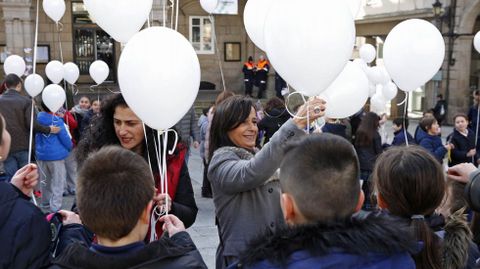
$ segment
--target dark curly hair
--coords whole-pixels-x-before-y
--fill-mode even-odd
[[[102,106],[99,116],[92,118],[92,124],[85,129],[83,136],[79,143],[77,148],[76,157],[78,164],[78,169],[80,169],[90,153],[97,151],[103,147],[111,145],[121,145],[114,128],[114,115],[116,107],[129,107],[121,94],[116,94],[109,97]],[[157,131],[145,125],[148,142],[148,146],[145,140],[143,142],[143,152],[142,156],[147,161],[149,156],[152,163],[152,169],[154,173],[158,172],[157,157],[154,144],[160,145],[157,138]],[[172,149],[174,141],[174,135],[170,132],[168,135],[168,150]],[[182,140],[179,136],[179,142]]]

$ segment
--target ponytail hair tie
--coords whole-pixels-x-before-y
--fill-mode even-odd
[[[412,215],[411,218],[413,220],[423,220],[426,218],[422,215]]]

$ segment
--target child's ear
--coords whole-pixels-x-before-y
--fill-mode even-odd
[[[150,219],[151,213],[153,206],[153,201],[150,201],[144,209],[141,215],[141,222],[148,225],[150,223]]]
[[[388,209],[388,205],[384,200],[380,193],[377,193],[377,200],[379,208],[384,209]]]
[[[284,218],[287,224],[292,223],[295,218],[294,202],[292,196],[286,193],[283,193],[281,196],[281,206]]]
[[[363,191],[364,190],[360,190],[360,193],[357,205],[355,209],[355,212],[359,212],[361,210],[365,200],[365,195]]]

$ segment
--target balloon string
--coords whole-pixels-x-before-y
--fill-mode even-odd
[[[169,0],[170,4],[169,8],[168,7],[167,12],[168,14],[168,9],[172,9],[171,10],[170,23],[170,27],[173,31],[174,24],[173,26],[174,18],[174,9],[175,5],[174,0]]]
[[[150,169],[151,174],[152,178],[153,181],[154,179],[154,178],[151,159],[148,149],[149,149],[148,135],[147,137],[146,126],[144,122],[143,125],[142,123],[144,133],[145,141],[147,152],[147,158]]]
[[[175,27],[175,31],[178,31],[178,27],[179,15],[179,0],[176,0],[176,12]]]
[[[37,0],[36,13],[36,20],[35,31],[34,44],[34,48],[33,67],[33,73],[36,74],[37,53],[38,40],[39,22],[39,6],[40,0]]]
[[[164,0],[163,3],[163,27],[166,27],[166,8],[167,0]]]
[[[397,104],[397,106],[401,106],[407,102],[408,94],[406,91],[406,95],[405,99],[401,102]]]
[[[211,24],[212,24],[212,37],[214,41],[214,45],[216,49],[217,59],[219,66],[221,77],[223,88],[224,91],[226,91],[226,86],[223,69],[221,62],[220,53],[220,51],[218,47],[215,26],[214,17],[211,13],[209,16]]]
[[[305,99],[301,93],[299,92],[292,92],[294,93],[290,93],[286,98],[286,101],[285,106],[286,110],[290,115],[292,117],[296,119],[307,119],[307,117],[300,117],[294,113],[290,111],[288,106],[289,106],[291,96],[297,94],[301,95],[303,100],[304,100],[304,103],[306,103]],[[287,86],[288,88],[288,85]]]
[[[406,97],[404,101],[403,100],[404,106],[404,114],[403,123],[404,135],[406,146],[409,147],[409,143],[407,133],[407,126],[406,124],[408,116],[408,104],[409,94],[410,93],[406,92]]]
[[[34,101],[32,97],[31,114],[30,129],[29,142],[28,161],[30,163],[31,163],[31,159],[33,147],[33,136],[34,118]],[[32,190],[31,196],[33,201],[34,205],[38,206],[38,205]]]
[[[476,126],[475,143],[475,149],[477,149],[478,142],[479,130],[480,114],[480,103],[477,103],[477,113]],[[474,162],[474,156],[472,156],[472,162]]]

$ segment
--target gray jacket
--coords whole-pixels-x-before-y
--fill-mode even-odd
[[[183,142],[185,142],[188,147],[190,144],[190,137],[192,137],[194,142],[195,141],[200,142],[199,127],[197,124],[197,118],[193,107],[190,108],[190,109],[184,116],[175,126],[175,127]]]
[[[212,185],[215,208],[221,241],[217,254],[217,265],[224,265],[223,261],[226,256],[229,261],[244,251],[249,240],[256,235],[268,229],[274,230],[279,226],[283,226],[284,222],[280,206],[280,183],[275,177],[276,172],[280,165],[284,155],[284,149],[287,142],[297,140],[305,134],[290,119],[255,156],[245,149],[233,147],[224,147],[215,151],[209,166],[208,177]]]
[[[31,112],[31,106],[32,102],[31,98],[22,95],[15,90],[10,89],[0,96],[0,114],[2,114],[6,122],[6,128],[12,137],[10,153],[12,153],[24,150],[28,150],[29,146],[29,136]],[[34,133],[38,132],[47,134],[50,133],[50,126],[43,126],[37,123],[35,114],[34,116]]]

